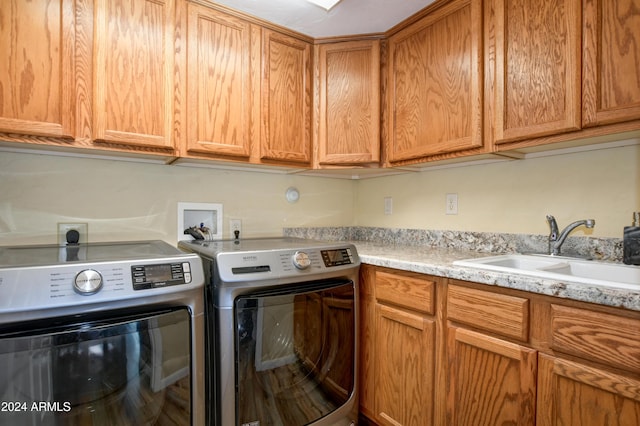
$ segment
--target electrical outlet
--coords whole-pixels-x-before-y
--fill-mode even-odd
[[[241,235],[242,233],[242,220],[240,219],[230,219],[229,223],[230,231],[232,238],[235,238],[235,231],[238,231]]]
[[[391,215],[393,211],[393,201],[392,197],[385,197],[384,200],[384,214],[387,215]]]
[[[450,194],[446,194],[446,202],[445,213],[448,215],[457,215],[458,213],[458,197],[457,193],[448,193]]]
[[[88,239],[88,223],[58,223],[58,245],[67,245],[67,240],[66,236],[68,231],[75,230],[79,233],[79,238],[78,243],[87,243]]]

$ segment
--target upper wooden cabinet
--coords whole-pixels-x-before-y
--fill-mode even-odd
[[[318,164],[356,164],[380,162],[380,40],[365,40],[320,45],[318,49],[319,63],[319,94]]]
[[[389,40],[387,99],[388,117],[388,160],[393,162],[482,147],[482,85],[483,79],[482,56],[482,4],[480,0],[454,0],[437,9],[414,24],[391,36]]]
[[[0,46],[4,60],[0,61],[0,143],[25,143],[173,157],[193,157],[302,168],[328,168],[352,165],[395,166],[526,148],[559,142],[575,145],[593,142],[586,138],[640,130],[640,0],[441,0],[389,31],[387,40],[317,41],[214,3],[196,0],[11,0],[0,3]]]
[[[576,130],[580,129],[580,91],[581,5],[579,0],[494,0],[495,28],[495,112],[494,116],[495,140],[496,144],[522,139]]]
[[[311,109],[312,105],[311,64],[311,44],[287,35],[260,26],[231,12],[186,1],[186,65],[186,91],[182,102],[187,106],[184,116],[186,140],[181,151],[183,155],[207,158],[232,159],[251,163],[286,164],[296,163],[311,164]]]
[[[309,164],[311,159],[312,125],[311,115],[312,109],[312,81],[311,44],[289,36],[264,28],[262,34],[261,118],[261,130],[260,159]]]
[[[640,119],[640,0],[583,0],[583,53],[582,122],[585,127]]]
[[[75,80],[74,76],[75,20],[74,0],[43,1],[39,0],[29,2],[15,0],[2,2],[0,9],[0,50],[4,58],[0,61],[0,132],[60,138],[73,138],[75,134]]]
[[[252,95],[251,75],[253,63],[251,53],[251,23],[216,10],[192,3],[187,3],[187,85],[185,102],[186,108],[186,149],[188,153],[202,153],[241,157],[249,157],[251,153]]]
[[[95,5],[93,110],[94,140],[126,145],[145,146],[157,148],[173,148],[173,112],[175,87],[174,80],[175,7],[174,0],[96,0]]]

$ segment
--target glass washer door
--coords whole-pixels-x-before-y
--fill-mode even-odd
[[[168,419],[178,419],[181,424],[191,424],[190,349],[190,312],[185,308],[160,313],[122,317],[111,320],[58,325],[37,330],[26,331],[43,323],[20,325],[22,331],[5,332],[0,335],[0,403],[0,425],[153,425]]]
[[[295,426],[309,424],[329,414],[347,402],[354,389],[355,335],[354,283],[346,280],[313,284],[302,288],[295,287],[283,292],[280,288],[276,293],[265,293],[239,297],[235,304],[236,337],[236,417],[238,426],[251,424]]]

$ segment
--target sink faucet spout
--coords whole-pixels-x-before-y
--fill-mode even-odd
[[[576,228],[580,226],[584,226],[587,228],[593,228],[595,225],[595,220],[591,219],[581,220],[573,222],[567,225],[560,233],[555,219],[553,215],[547,215],[546,218],[550,227],[549,242],[548,254],[553,255],[560,255],[561,251],[561,247],[569,234]]]

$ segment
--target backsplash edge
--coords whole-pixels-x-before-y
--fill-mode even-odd
[[[408,245],[465,250],[487,253],[505,254],[512,253],[546,253],[548,248],[548,236],[544,235],[477,232],[448,230],[428,230],[418,229],[348,226],[344,227],[301,227],[283,228],[283,236],[333,241],[362,241],[383,244]],[[569,256],[588,257],[599,260],[622,262],[622,239],[612,238],[598,238],[583,236],[572,236],[567,238],[563,246],[563,254]]]

